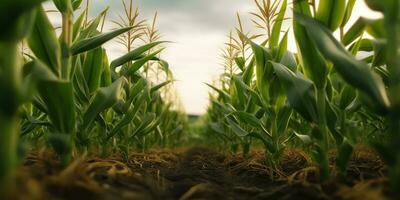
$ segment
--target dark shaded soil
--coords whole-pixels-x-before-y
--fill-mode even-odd
[[[345,180],[337,178],[329,182],[322,184],[318,182],[318,171],[300,151],[288,151],[282,159],[280,170],[273,170],[264,163],[265,158],[262,152],[255,151],[246,159],[239,155],[233,155],[229,153],[223,153],[203,147],[196,147],[188,149],[176,150],[153,151],[146,153],[135,153],[131,155],[128,162],[124,162],[120,156],[105,158],[90,155],[76,159],[68,168],[62,170],[53,155],[47,152],[36,152],[29,155],[19,172],[18,179],[19,193],[16,199],[138,199],[142,200],[161,199],[178,199],[182,200],[197,199],[297,199],[301,200],[326,199],[357,199],[364,200],[387,199],[388,183],[385,177],[385,166],[375,153],[367,149],[360,149],[355,152],[348,168],[348,174]]]

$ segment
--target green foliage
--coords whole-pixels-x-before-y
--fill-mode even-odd
[[[400,191],[400,39],[400,2],[393,0],[364,0],[370,8],[383,14],[382,18],[373,20],[361,18],[349,25],[356,0],[327,0],[311,3],[307,0],[292,1],[293,19],[287,17],[289,1],[255,0],[257,12],[251,12],[252,21],[260,34],[251,34],[245,31],[239,14],[237,31],[230,33],[223,54],[224,73],[213,83],[206,83],[210,88],[210,104],[207,115],[202,119],[206,125],[207,142],[218,144],[235,152],[240,149],[246,158],[252,147],[260,145],[265,148],[266,164],[275,169],[279,168],[282,155],[286,148],[303,148],[319,168],[321,181],[330,180],[332,166],[341,178],[346,178],[347,166],[356,144],[368,144],[375,148],[388,165],[390,180],[394,192]],[[22,137],[36,146],[50,148],[56,152],[64,166],[68,165],[75,155],[88,151],[100,151],[104,153],[119,152],[127,159],[131,150],[145,150],[153,146],[176,146],[189,138],[182,134],[187,130],[186,117],[173,91],[174,81],[168,62],[160,58],[166,42],[161,40],[156,25],[157,13],[150,24],[140,18],[138,9],[133,9],[133,3],[122,1],[125,12],[120,22],[114,22],[119,28],[106,33],[103,31],[108,9],[104,9],[93,20],[88,19],[88,7],[79,12],[83,0],[52,0],[63,19],[59,35],[41,4],[43,0],[4,0],[0,5],[0,26],[5,28],[0,35],[0,199],[6,199],[15,188],[15,169],[18,163],[17,140]],[[126,48],[126,52],[111,62],[103,45],[113,40]],[[290,52],[287,45],[292,32],[299,52]],[[329,156],[331,151],[335,151],[334,165],[330,166]],[[291,20],[293,31],[286,30],[286,20]],[[19,45],[30,50],[19,52]]]
[[[399,190],[399,153],[396,149],[399,143],[400,77],[399,44],[400,29],[398,9],[400,5],[399,1],[365,1],[372,9],[383,13],[384,18],[375,20],[360,18],[352,25],[348,25],[356,1],[335,0],[319,1],[318,5],[304,0],[293,1],[293,31],[297,46],[298,52],[294,53],[287,51],[288,31],[283,29],[282,20],[285,20],[286,1],[279,3],[266,0],[255,1],[259,12],[251,12],[255,26],[264,33],[259,35],[245,34],[239,17],[238,36],[230,36],[224,56],[225,73],[213,84],[208,84],[213,90],[210,94],[211,101],[208,111],[208,131],[215,134],[226,146],[241,146],[244,154],[252,143],[260,143],[264,145],[268,156],[266,162],[278,168],[281,153],[287,146],[296,147],[302,146],[320,167],[320,177],[322,181],[328,180],[331,173],[328,158],[328,151],[336,151],[335,166],[339,175],[345,179],[347,166],[355,145],[368,143],[377,149],[390,167],[392,186]],[[367,52],[368,56],[362,60],[356,59]],[[340,34],[338,38],[333,35],[336,29]],[[375,139],[376,134],[380,134],[380,140]],[[263,35],[268,38],[259,40]]]
[[[100,150],[105,153],[120,150],[126,153],[135,148],[143,150],[153,145],[165,146],[176,145],[186,127],[186,116],[170,97],[172,92],[173,78],[167,62],[161,59],[159,54],[164,48],[158,47],[165,42],[154,40],[148,43],[138,41],[134,50],[129,49],[127,54],[109,63],[107,51],[101,46],[111,40],[117,40],[119,36],[128,33],[133,37],[144,38],[155,33],[135,32],[136,26],[125,26],[107,33],[102,33],[108,7],[91,21],[87,20],[87,8],[73,21],[73,15],[81,4],[82,0],[53,0],[62,17],[61,34],[58,36],[45,11],[42,7],[27,6],[26,10],[30,18],[21,15],[26,21],[20,25],[26,25],[19,36],[27,37],[29,51],[22,60],[17,51],[18,40],[10,46],[0,42],[0,52],[9,51],[13,53],[0,58],[1,65],[0,76],[2,97],[0,99],[2,103],[8,103],[8,107],[1,107],[0,121],[13,119],[12,127],[0,127],[11,132],[2,138],[5,142],[13,140],[7,147],[11,152],[12,157],[4,157],[5,164],[0,166],[0,184],[6,183],[6,175],[10,173],[11,167],[15,168],[16,150],[13,145],[18,135],[18,109],[23,110],[22,128],[22,137],[40,136],[36,140],[37,145],[44,144],[51,148],[58,154],[63,165],[69,164],[75,152]],[[16,5],[10,2],[0,6],[2,10]],[[148,77],[148,70],[156,69],[155,77]],[[29,1],[38,6],[42,1]],[[0,41],[9,39],[7,34]],[[3,113],[11,116],[3,119]],[[23,70],[19,63],[24,62]],[[14,68],[4,70],[6,66]],[[13,86],[6,89],[2,86]],[[153,24],[152,32],[156,30]]]
[[[108,41],[132,29],[131,27],[125,27],[127,28],[122,28],[111,32],[98,35],[78,41],[74,44],[72,45],[71,50],[72,55],[76,55],[85,52],[96,48],[102,45]]]

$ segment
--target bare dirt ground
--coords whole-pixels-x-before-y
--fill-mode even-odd
[[[302,152],[293,150],[286,152],[281,162],[280,170],[274,170],[263,163],[265,159],[263,151],[253,151],[247,160],[240,155],[222,152],[203,147],[194,147],[176,150],[154,150],[147,153],[133,153],[126,162],[119,156],[112,156],[104,158],[93,155],[77,158],[66,170],[60,167],[55,156],[48,152],[31,152],[18,173],[18,192],[15,199],[90,199],[101,200],[122,199],[159,200],[178,199],[182,200],[197,199],[221,200],[226,199],[294,199],[298,200],[329,199],[346,199],[367,200],[390,199],[388,188],[385,165],[373,151],[363,148],[356,150],[348,168],[348,174],[345,180],[336,178],[326,183],[319,183],[317,170],[316,166],[311,165]]]

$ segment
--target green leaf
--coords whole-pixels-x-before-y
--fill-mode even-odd
[[[90,104],[83,117],[83,130],[85,130],[93,121],[99,113],[111,107],[116,104],[118,100],[122,99],[122,96],[123,86],[127,81],[126,79],[122,77],[117,80],[111,85],[107,87],[100,88],[96,93]]]
[[[353,42],[364,33],[365,28],[367,25],[366,19],[365,19],[361,17],[356,21],[344,35],[342,41],[342,43],[346,46],[352,43]]]
[[[103,49],[103,66],[104,70],[102,74],[102,87],[104,87],[108,86],[112,84],[112,74],[108,59],[108,57],[105,49]]]
[[[132,135],[132,137],[139,135],[144,135],[144,134],[149,131],[145,131],[145,129],[147,129],[155,125],[155,123],[156,115],[153,113],[146,113],[143,120],[142,120],[141,124],[137,127]]]
[[[340,109],[344,110],[345,109],[356,99],[357,95],[356,91],[352,88],[348,86],[345,86],[342,90],[340,94],[339,105]]]
[[[228,101],[230,98],[229,94],[228,94],[224,91],[219,89],[212,85],[207,83],[205,83],[205,84],[218,93],[220,97],[224,99],[226,101]]]
[[[169,84],[173,82],[173,80],[169,80],[167,81],[166,81],[154,86],[154,87],[151,88],[150,92],[153,93],[159,90]]]
[[[89,98],[90,94],[86,79],[84,76],[84,71],[83,73],[82,65],[80,60],[81,56],[80,58],[78,55],[76,63],[74,66],[75,67],[74,71],[74,75],[73,79],[74,83],[74,88],[78,98],[77,98],[80,103],[85,105],[88,104],[90,99]]]
[[[0,40],[9,41],[17,41],[23,38],[29,32],[31,25],[31,21],[35,20],[35,15],[34,8],[40,5],[44,0],[3,0],[0,5],[0,27],[3,27],[3,29],[0,33]]]
[[[226,133],[221,124],[219,123],[210,123],[209,125],[211,129],[215,132],[219,134],[224,134]]]
[[[278,110],[277,118],[278,120],[276,121],[277,125],[277,133],[280,135],[284,134],[289,124],[290,119],[292,115],[292,109],[288,106],[284,106]]]
[[[35,81],[57,81],[58,79],[50,69],[43,63],[39,60],[33,60],[33,61],[26,63],[24,67],[24,74],[27,75],[31,75],[32,79]]]
[[[93,34],[98,32],[97,29],[101,21],[107,13],[109,8],[110,7],[107,7],[93,20],[86,26],[86,28],[80,31],[79,35],[75,41],[80,41],[92,36],[93,36]]]
[[[78,37],[81,31],[82,31],[82,27],[84,22],[84,20],[86,16],[86,12],[84,10],[74,23],[73,26],[73,34],[72,38],[74,42]]]
[[[243,57],[237,57],[234,59],[236,64],[240,69],[242,71],[244,71],[245,67],[245,61]]]
[[[314,86],[312,82],[304,78],[299,74],[294,73],[285,66],[279,63],[272,62],[273,67],[276,73],[286,92],[288,100],[292,108],[296,110],[300,114],[307,120],[314,122],[318,121],[316,103],[315,90]]]
[[[53,133],[48,135],[48,142],[49,142],[51,146],[57,154],[57,155],[61,156],[61,161],[63,165],[64,165],[68,164],[71,158],[71,155],[70,155],[73,149],[73,143],[71,135],[61,134],[57,133]]]
[[[173,77],[172,71],[171,71],[169,67],[169,63],[166,61],[162,59],[159,59],[159,63],[161,68],[166,74],[167,78],[168,78],[172,79]]]
[[[383,0],[365,0],[366,4],[373,10],[377,11],[381,11],[383,12],[388,5],[387,6],[388,2],[389,1]]]
[[[56,76],[60,76],[61,60],[61,51],[59,43],[57,39],[56,33],[43,8],[41,6],[38,10],[34,27],[28,39],[28,43],[30,48],[37,58],[47,65],[53,72]]]
[[[351,47],[349,51],[351,54],[351,55],[355,57],[356,56],[357,56],[359,51],[362,44],[362,38],[361,38],[357,40]]]
[[[350,18],[352,14],[354,6],[357,0],[349,0],[347,3],[345,14],[345,15],[342,22],[341,26],[344,27],[346,25]]]
[[[147,85],[147,83],[146,79],[142,78],[138,80],[131,89],[130,92],[131,97],[136,97],[140,92],[144,90]]]
[[[295,57],[293,53],[288,51],[286,51],[284,55],[280,61],[280,63],[284,65],[290,69],[291,71],[296,72],[297,70],[297,62]]]
[[[81,4],[83,1],[84,0],[73,0],[72,3],[72,7],[74,11],[78,10],[79,9]]]
[[[386,30],[385,26],[384,22],[385,23],[383,18],[379,19],[373,20],[368,20],[367,22],[368,24],[366,28],[367,33],[374,37],[375,38],[386,38],[386,34],[385,30]]]
[[[261,107],[266,107],[259,94],[255,91],[251,89],[247,90],[249,91],[252,98],[252,102]]]
[[[232,94],[231,92],[231,97],[233,104],[234,105],[238,108],[243,109],[244,105],[246,105],[246,100],[245,91],[246,87],[247,87],[239,77],[235,75],[233,75],[232,78],[233,84],[231,88],[230,87]]]
[[[287,0],[283,0],[282,4],[281,2],[281,7],[279,13],[276,17],[272,28],[270,42],[270,48],[277,47],[279,42],[281,29],[283,21],[284,21],[285,14],[287,6]]]
[[[325,61],[321,55],[316,48],[312,41],[312,36],[307,33],[307,28],[303,26],[299,23],[298,15],[294,15],[293,25],[294,33],[297,44],[299,50],[299,54],[300,62],[304,70],[306,76],[310,78],[313,81],[317,88],[324,88],[327,80],[327,75],[328,71],[327,66]],[[309,6],[308,1],[294,1],[294,11],[299,12],[307,16],[311,16],[311,12]]]
[[[166,43],[163,41],[157,41],[159,42],[155,42],[147,44],[137,48],[126,54],[116,59],[111,62],[111,68],[114,69],[117,67],[132,61],[142,58],[142,55],[154,47],[162,43]]]
[[[282,84],[277,76],[273,76],[270,81],[269,94],[270,99],[269,100],[269,105],[271,105],[276,108],[280,108],[281,107],[285,104],[286,100],[286,97],[284,89]]]
[[[328,101],[326,101],[325,115],[327,122],[327,124],[328,128],[336,142],[338,144],[342,143],[343,139],[343,138],[342,134],[337,131],[337,124],[339,119],[337,114],[333,108],[333,105]]]
[[[100,47],[88,52],[86,55],[83,66],[83,71],[89,90],[90,94],[91,93],[97,90],[100,86],[101,80],[101,76],[104,69],[103,66],[103,52],[104,50]]]
[[[72,5],[72,1],[70,0],[53,0],[54,4],[58,10],[62,13],[72,12],[73,10]]]
[[[142,109],[143,103],[144,105],[146,100],[146,96],[147,95],[143,94],[138,98],[138,100],[134,102],[134,105],[130,107],[130,108],[124,116],[117,124],[112,130],[108,136],[107,135],[107,140],[113,137],[126,126],[130,123],[131,123],[135,116],[138,112],[141,107]]]
[[[244,72],[242,76],[243,81],[246,85],[250,85],[251,82],[253,78],[254,70],[254,66],[255,58],[253,57],[247,67],[246,67]]]
[[[258,90],[259,91],[264,102],[268,102],[269,98],[269,81],[271,78],[273,74],[273,70],[271,64],[268,62],[273,60],[273,58],[270,50],[265,48],[250,41],[251,46],[254,54],[256,65],[256,82]]]
[[[235,111],[231,113],[233,114],[232,115],[236,116],[239,120],[240,121],[245,124],[251,126],[255,128],[257,128],[261,129],[263,126],[260,120],[253,115],[242,111]]]
[[[329,30],[312,19],[303,15],[295,14],[297,19],[306,27],[309,34],[321,53],[334,64],[334,67],[338,73],[342,76],[345,81],[365,93],[376,102],[376,109],[381,112],[385,112],[389,106],[389,102],[383,82],[376,74],[372,72],[367,64],[352,57],[350,53],[346,51],[344,47],[336,40]]]
[[[287,51],[288,41],[288,31],[287,31],[282,39],[280,43],[278,49],[276,57],[275,55],[275,60],[279,61],[280,60],[281,60]]]
[[[141,68],[145,65],[144,64],[151,60],[162,51],[165,49],[160,49],[146,56],[141,58],[129,66],[127,74],[130,75],[134,74],[135,73]]]
[[[317,19],[325,24],[331,31],[335,31],[342,23],[346,13],[346,0],[324,0],[319,2],[318,9],[316,15],[316,19]]]
[[[46,106],[47,112],[54,128],[58,133],[70,134],[74,133],[76,121],[75,107],[73,91],[72,84],[71,82],[56,80],[47,80],[45,81],[40,81],[38,84],[38,90],[42,99]]]
[[[81,40],[76,42],[72,45],[71,50],[72,55],[75,55],[91,50],[101,46],[105,43],[114,38],[132,29],[132,27],[126,27],[128,28],[123,28],[107,33],[102,34],[89,38]]]
[[[257,132],[252,132],[247,136],[251,136],[250,137],[258,139],[263,142],[263,143],[265,147],[265,149],[266,149],[270,152],[274,152],[274,145],[272,145],[271,138],[269,137],[264,137],[266,136]]]
[[[240,137],[244,137],[250,134],[246,131],[241,128],[237,123],[232,120],[228,118],[226,120],[228,124],[231,129],[236,135]]]
[[[353,151],[353,147],[347,140],[343,140],[345,141],[339,146],[336,161],[336,165],[342,175],[345,175],[347,169],[348,163],[352,155]]]
[[[374,50],[374,48],[373,41],[370,39],[361,39],[361,43],[359,49],[361,51],[365,51],[369,52]]]
[[[386,63],[387,47],[387,42],[382,40],[375,40],[373,41],[374,53],[374,57],[372,61],[372,66],[375,67],[383,65]]]

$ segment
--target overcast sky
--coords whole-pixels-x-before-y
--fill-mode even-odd
[[[236,26],[236,12],[239,12],[243,17],[246,30],[253,31],[249,18],[249,11],[255,11],[255,5],[253,0],[134,0],[135,5],[139,7],[141,18],[151,20],[155,12],[158,11],[158,20],[157,25],[163,36],[163,40],[173,41],[174,43],[168,44],[166,50],[161,56],[168,61],[176,79],[179,80],[176,83],[177,89],[187,112],[193,114],[200,114],[205,112],[208,104],[208,88],[203,82],[210,82],[222,72],[220,54],[226,40],[227,34]],[[110,5],[109,19],[116,19],[117,15],[123,12],[121,0],[91,0],[91,4],[90,15],[93,17],[106,7]],[[362,0],[358,0],[355,10],[354,9],[352,20],[356,19],[361,15],[371,18],[376,18],[380,14],[374,13],[367,8]],[[106,47],[111,59],[121,55],[124,51],[122,48],[114,43],[109,43]],[[291,50],[295,50],[295,45],[292,38],[289,42]],[[53,22],[59,23],[56,16],[51,16]]]

